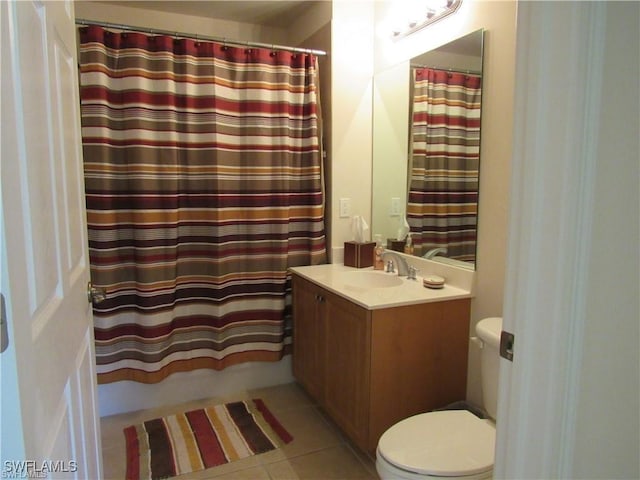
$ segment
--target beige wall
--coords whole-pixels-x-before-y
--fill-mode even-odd
[[[330,51],[330,24],[332,12],[332,7],[331,2],[327,1],[314,3],[312,7],[305,10],[303,14],[299,16],[293,24],[288,26],[285,31],[286,35],[286,45],[301,46],[308,48]],[[328,32],[318,34],[318,31],[328,29]],[[308,41],[308,39],[313,36],[313,41]]]
[[[332,200],[328,192],[332,192],[331,163],[331,159],[332,131],[329,127],[331,123],[332,111],[331,71],[331,55],[318,56],[319,82],[322,137],[324,158],[323,162],[325,185],[325,212],[331,212]],[[300,43],[295,44],[301,47],[319,49],[330,52],[331,48],[331,22],[329,21],[313,34]],[[327,239],[331,238],[331,228],[330,215],[325,215],[325,228]],[[328,2],[325,2],[326,5],[332,5]],[[328,13],[330,18],[331,12]]]
[[[481,28],[485,28],[481,155],[478,244],[476,271],[476,295],[472,304],[471,328],[475,327],[478,320],[488,316],[501,316],[503,296],[506,253],[512,135],[515,64],[516,3],[511,1],[488,1],[466,0],[455,14],[405,38],[395,41],[391,39],[389,20],[402,8],[401,0],[378,2],[375,14],[375,71],[379,72],[428,50],[435,48]],[[481,403],[481,393],[479,381],[479,357],[477,349],[474,345],[470,349],[468,399],[476,403]]]
[[[316,3],[297,18],[295,23],[284,28],[278,28],[250,23],[246,23],[188,15],[163,12],[118,5],[112,5],[107,2],[75,0],[74,4],[76,18],[164,30],[226,38],[235,40],[260,42],[296,46],[300,45],[310,36],[329,23],[331,16],[331,4],[327,2]],[[321,49],[327,49],[328,45],[313,45],[308,48]]]
[[[187,15],[163,12],[90,1],[74,1],[76,18],[128,25],[140,27],[229,38],[234,39],[279,44],[286,43],[287,35],[286,30],[251,24]]]
[[[329,154],[331,158],[331,207],[330,214],[331,230],[332,262],[341,263],[343,259],[343,242],[351,239],[351,219],[339,217],[339,198],[350,198],[352,215],[360,215],[370,222],[371,209],[372,92],[374,3],[343,0],[334,0],[332,16],[332,44],[331,53],[332,75],[331,85],[332,97],[332,113],[331,118],[332,142]]]

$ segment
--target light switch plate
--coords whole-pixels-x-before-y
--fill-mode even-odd
[[[398,197],[392,197],[391,199],[391,203],[390,216],[400,216],[401,212],[401,207],[400,198]]]
[[[339,203],[339,214],[340,218],[344,218],[352,216],[351,215],[351,199],[349,198],[340,198]]]

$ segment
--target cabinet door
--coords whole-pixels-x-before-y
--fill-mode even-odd
[[[364,448],[368,435],[370,351],[370,339],[369,314],[367,310],[332,294],[328,294],[325,304],[326,326],[326,375],[325,408],[335,421],[358,446]]]
[[[320,288],[294,274],[293,279],[293,369],[294,376],[305,388],[312,397],[322,403],[324,396],[324,317],[325,303]]]
[[[371,327],[372,360],[370,436],[368,450],[375,451],[378,440],[385,430],[399,421],[410,416],[429,411],[466,398],[466,387],[470,306],[470,299],[455,300],[377,310],[372,314]]]

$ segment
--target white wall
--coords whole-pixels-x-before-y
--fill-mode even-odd
[[[389,21],[402,7],[402,0],[391,0],[377,3],[375,35],[375,71],[378,72],[479,29],[485,28],[480,181],[479,198],[479,220],[476,269],[476,295],[472,303],[471,332],[478,321],[485,317],[502,315],[510,182],[515,65],[516,3],[512,1],[465,0],[456,13],[409,36],[396,41],[392,41]],[[481,397],[479,362],[479,353],[475,344],[470,345],[468,400],[480,405]]]

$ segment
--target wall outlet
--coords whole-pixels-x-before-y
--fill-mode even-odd
[[[391,200],[390,216],[400,216],[401,214],[401,207],[400,198],[398,197],[392,197]]]
[[[351,215],[351,199],[349,198],[340,198],[339,203],[339,214],[340,218],[344,218],[352,216]]]

